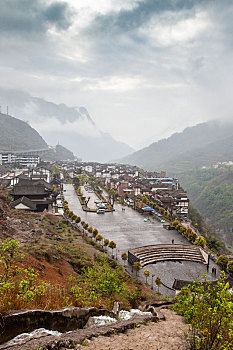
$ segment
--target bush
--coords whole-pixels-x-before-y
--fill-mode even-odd
[[[233,343],[233,304],[231,294],[228,292],[229,284],[225,282],[225,276],[222,274],[216,285],[212,286],[210,282],[205,281],[205,283],[196,281],[192,286],[185,287],[175,298],[174,310],[184,315],[190,326],[189,332],[186,336],[192,350],[230,350]]]
[[[79,218],[78,216],[75,221],[77,223],[79,223],[81,220],[80,216]]]
[[[93,237],[96,237],[98,233],[98,231],[99,230],[95,229],[93,231]]]
[[[190,242],[194,242],[197,238],[197,233],[191,230],[192,231],[188,233],[188,237],[187,237]]]
[[[229,273],[233,273],[233,261],[229,261],[227,265],[227,269]]]
[[[172,226],[176,227],[178,224],[179,226],[179,222],[180,221],[177,220],[173,221]]]
[[[122,270],[120,266],[117,266],[116,269],[111,269],[106,259],[99,257],[99,263],[92,267],[88,267],[85,271],[83,275],[86,281],[86,286],[90,293],[94,292],[97,297],[101,295],[106,297],[106,296],[110,297],[117,293],[118,294],[122,294],[125,290],[126,287],[124,282],[122,282]]]
[[[205,237],[200,236],[195,240],[194,245],[197,245],[203,248],[205,247],[206,243],[205,239],[203,238]]]
[[[19,249],[20,245],[16,240],[7,238],[5,241],[0,241],[0,258],[3,271],[3,274],[0,274],[0,282],[7,282],[9,278],[10,278],[15,267],[15,260],[18,258],[22,258],[23,256]]]
[[[216,263],[218,265],[224,270],[226,270],[229,260],[227,256],[225,255],[220,255],[217,260]]]

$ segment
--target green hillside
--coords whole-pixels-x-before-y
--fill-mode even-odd
[[[70,160],[74,160],[75,158],[73,152],[72,152],[66,148],[60,145],[56,145],[55,149],[50,149],[42,156],[42,160],[49,161],[55,161]]]
[[[233,135],[231,136],[211,143],[206,146],[197,148],[168,160],[160,165],[162,169],[165,169],[168,173],[172,174],[177,175],[181,172],[191,169],[195,169],[203,167],[208,167],[219,162],[224,161],[233,160]]]
[[[42,149],[49,148],[47,144],[39,134],[38,132],[25,122],[5,114],[0,113],[0,150],[3,151],[5,150],[10,151],[18,151],[38,149]]]
[[[186,128],[183,132],[174,134],[170,137],[151,144],[151,145],[136,152],[122,159],[121,162],[139,166],[146,169],[157,170],[168,170],[175,173],[178,171],[202,166],[214,161],[232,159],[233,129],[233,123],[225,123],[225,124],[215,121],[206,123],[202,123],[192,127]]]
[[[0,151],[22,151],[31,150],[48,149],[45,154],[42,155],[42,160],[48,161],[71,160],[75,158],[73,153],[66,148],[58,144],[55,148],[48,148],[47,144],[37,131],[25,122],[11,116],[0,113]]]
[[[218,233],[219,237],[233,247],[233,167],[222,167],[224,168],[215,169],[213,168],[188,171],[179,175],[183,187],[187,190],[189,198],[190,198],[193,204],[201,213],[207,221],[209,223],[213,226]]]

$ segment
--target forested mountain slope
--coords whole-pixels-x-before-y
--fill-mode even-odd
[[[204,166],[206,167],[211,166],[219,162],[233,160],[233,134],[232,136],[210,143],[204,147],[200,147],[168,160],[160,166],[167,171],[171,175],[177,175],[181,172],[191,169],[195,169],[200,168]]]
[[[160,170],[158,169],[170,170],[175,173],[179,170],[202,166],[210,159],[211,161],[220,160],[226,160],[232,152],[231,147],[233,143],[233,123],[222,123],[218,121],[213,121],[205,123],[199,124],[195,126],[186,128],[183,132],[174,134],[169,138],[161,140],[122,159],[121,162],[140,166],[146,169],[151,169]]]
[[[233,167],[226,166],[222,168],[216,169],[215,168],[203,169],[189,171],[179,175],[182,185],[187,191],[190,198],[193,204],[201,213],[204,217],[216,230],[220,238],[229,244],[233,246]]]
[[[8,115],[0,113],[0,151],[23,151],[32,150],[49,149],[45,153],[41,155],[42,160],[50,161],[63,160],[69,159],[72,160],[75,158],[73,153],[63,146],[59,145],[53,148],[49,148],[47,144],[37,131],[31,127],[28,123]]]
[[[0,113],[0,150],[4,151],[5,150],[18,151],[38,149],[42,149],[49,148],[47,144],[39,134],[38,132],[25,122],[5,114]]]

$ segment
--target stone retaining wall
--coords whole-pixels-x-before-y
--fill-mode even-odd
[[[70,333],[62,335],[59,337],[57,336],[45,335],[26,341],[17,344],[7,345],[9,346],[4,345],[0,346],[0,350],[20,350],[24,349],[31,350],[39,349],[40,348],[44,350],[57,350],[67,348],[74,348],[78,344],[83,343],[85,339],[90,339],[94,337],[103,336],[110,336],[111,334],[124,333],[127,329],[131,329],[141,324],[144,324],[149,321],[157,322],[159,320],[157,316],[135,316],[131,319],[127,321],[121,321],[111,325],[95,327],[90,329],[79,329]]]
[[[30,332],[36,329],[43,328],[50,330],[62,332],[70,331],[79,328],[83,328],[91,316],[101,316],[101,315],[113,317],[115,316],[114,313],[107,310],[95,308],[95,307],[86,308],[70,307],[53,310],[36,310],[38,309],[26,310],[12,311],[3,316],[1,321],[0,344],[4,343],[16,336],[22,333],[26,332]]]

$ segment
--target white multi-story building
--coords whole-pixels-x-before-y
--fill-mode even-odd
[[[84,170],[90,173],[92,173],[93,167],[90,165],[86,165],[88,166],[85,166]]]
[[[18,153],[8,152],[1,152],[0,155],[0,164],[9,164],[16,163],[26,168],[32,168],[37,167],[40,162],[40,157],[37,155],[17,154]]]

